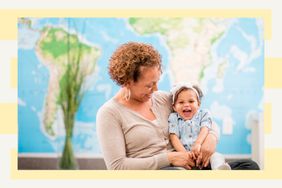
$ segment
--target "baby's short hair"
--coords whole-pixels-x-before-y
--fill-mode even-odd
[[[198,100],[198,101],[200,104],[203,96],[203,93],[199,86],[190,84],[191,83],[177,83],[179,84],[175,84],[172,88],[170,92],[171,92],[172,98],[172,104],[174,104],[178,97],[179,93],[185,90],[191,89],[192,90],[196,93]]]

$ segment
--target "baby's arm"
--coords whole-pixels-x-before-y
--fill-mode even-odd
[[[208,127],[202,127],[199,134],[197,139],[196,140],[193,144],[192,149],[191,149],[194,155],[197,156],[200,154],[201,146],[207,136],[209,132],[209,131]]]
[[[171,144],[172,144],[176,151],[181,152],[186,152],[186,149],[184,147],[176,134],[171,133],[169,137],[170,137]]]
[[[179,138],[180,136],[180,132],[178,124],[178,117],[176,113],[171,113],[169,116],[168,120],[169,130],[169,136],[171,143],[175,149],[176,151],[181,152],[186,152],[186,150],[182,144]]]
[[[196,140],[193,144],[192,148],[192,152],[197,156],[199,155],[201,150],[201,146],[208,135],[212,124],[212,118],[210,112],[208,110],[204,109],[203,111],[202,109],[200,113],[201,117],[200,124],[200,128],[201,128],[197,139]]]

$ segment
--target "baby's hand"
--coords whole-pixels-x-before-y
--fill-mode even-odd
[[[196,158],[200,155],[201,145],[202,144],[194,143],[192,146],[191,150],[194,155],[195,159]]]
[[[194,161],[194,155],[191,151],[187,151],[189,158],[193,159]]]
[[[203,166],[202,165],[202,153],[200,153],[197,158],[196,161],[196,166],[200,168],[201,170]]]

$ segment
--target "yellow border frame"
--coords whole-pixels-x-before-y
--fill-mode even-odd
[[[240,170],[234,171],[204,171],[162,170],[122,170],[118,171],[108,170],[39,170],[17,170],[17,153],[14,149],[11,153],[11,175],[12,179],[203,179],[268,179],[282,179],[282,175],[281,171],[282,165],[281,161],[282,151],[281,149],[265,149],[265,169],[263,170],[249,171],[251,170],[244,171]]]
[[[14,179],[263,179],[281,179],[282,175],[280,172],[282,165],[278,156],[282,156],[282,149],[265,149],[265,169],[260,171],[193,171],[111,171],[98,171],[92,170],[74,171],[52,170],[42,170],[38,171],[30,170],[17,170],[17,150],[11,150],[11,178]],[[175,10],[123,10],[0,10],[0,20],[3,23],[10,23],[5,26],[5,29],[0,31],[0,40],[17,40],[17,21],[18,17],[158,17],[162,16],[173,17],[209,17],[232,18],[246,17],[257,18],[262,18],[264,21],[265,30],[264,34],[265,40],[270,40],[272,37],[272,14],[271,10],[251,10],[229,9],[223,9]],[[271,60],[266,62],[265,66],[274,61]],[[266,86],[271,86],[272,79],[269,79],[270,84],[266,84]],[[271,114],[266,113],[268,119]],[[12,133],[16,134],[15,129],[13,129]],[[279,84],[277,88],[281,88]],[[282,62],[280,58],[278,61]],[[271,130],[269,127],[267,130]]]
[[[256,10],[248,9],[244,10],[236,9],[204,9],[194,10],[190,9],[174,10],[165,9],[157,10],[145,10],[139,9],[127,10],[129,9],[119,10],[114,9],[98,10],[43,10],[0,10],[0,22],[3,21],[2,23],[10,23],[7,25],[5,25],[6,30],[0,32],[0,41],[3,36],[7,39],[16,39],[16,35],[17,31],[15,22],[17,23],[16,19],[19,17],[126,17],[189,17],[203,17],[201,18],[209,17],[232,18],[242,17],[259,18],[263,18],[265,27],[265,39],[271,39],[272,28],[271,16],[272,18],[271,10]]]

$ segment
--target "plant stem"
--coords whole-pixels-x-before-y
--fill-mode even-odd
[[[60,169],[67,169],[65,170],[77,169],[78,167],[73,151],[72,145],[71,138],[70,136],[66,136],[65,140],[65,144],[61,160],[60,161]]]

